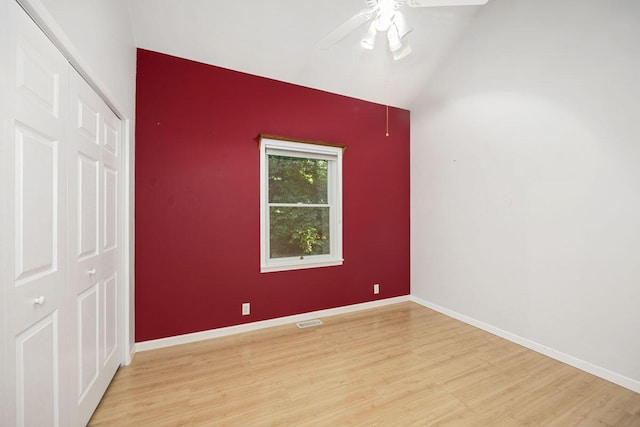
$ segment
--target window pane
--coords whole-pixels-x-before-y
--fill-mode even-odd
[[[328,200],[328,189],[327,182],[328,160],[289,157],[269,155],[269,190],[269,203],[276,203],[326,204]]]
[[[330,250],[329,230],[330,218],[328,207],[270,207],[270,258],[277,258],[329,254]]]

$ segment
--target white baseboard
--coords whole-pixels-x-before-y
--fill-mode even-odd
[[[446,308],[414,296],[410,296],[411,301],[488,332],[564,363],[609,381],[638,393],[640,393],[640,381],[635,380],[567,354],[522,337]]]
[[[130,365],[133,361],[136,351],[136,345],[134,342],[133,345],[131,345],[128,357],[128,360],[124,361],[126,362],[125,364],[126,366]]]
[[[272,327],[284,325],[313,319],[321,317],[326,317],[394,304],[402,302],[410,301],[410,295],[384,299],[352,305],[316,311],[312,312],[244,324],[210,330],[153,340],[144,341],[135,343],[133,350],[140,352],[215,338]]]

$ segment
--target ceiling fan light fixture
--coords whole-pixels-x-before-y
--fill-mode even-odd
[[[388,43],[389,49],[391,52],[395,52],[401,49],[402,47],[402,43],[401,43],[397,27],[394,24],[387,32]]]
[[[368,50],[373,50],[375,45],[376,36],[377,34],[376,24],[374,21],[369,27],[363,38],[362,38],[360,43],[362,47]]]
[[[376,20],[375,19],[376,29],[379,31],[383,32],[388,30],[392,24],[393,20],[393,15],[380,14]]]
[[[393,19],[394,24],[397,29],[399,37],[402,41],[413,29],[409,26],[405,17],[400,11],[396,11],[394,15],[394,21]]]
[[[408,42],[408,41],[403,44],[401,48],[397,50],[392,52],[393,58],[393,59],[397,61],[407,56],[411,53],[411,48]]]
[[[378,4],[380,8],[377,16],[375,20],[377,30],[383,32],[388,31],[394,21],[395,13],[394,0],[380,0]]]

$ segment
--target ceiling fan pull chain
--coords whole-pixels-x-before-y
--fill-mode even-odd
[[[389,107],[387,103],[386,108],[386,135],[388,138],[389,134]]]
[[[389,135],[389,107],[388,90],[389,86],[388,79],[388,74],[385,89],[385,95],[386,101],[385,99],[386,111],[386,131],[385,136],[388,137]]]

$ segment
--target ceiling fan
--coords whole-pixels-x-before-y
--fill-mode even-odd
[[[374,48],[377,32],[386,32],[389,49],[396,61],[410,54],[411,49],[406,37],[412,30],[400,10],[404,5],[411,7],[465,6],[486,4],[489,0],[365,0],[368,8],[360,11],[321,40],[317,46],[321,49],[329,49],[349,34],[365,23],[371,21],[368,28],[361,41],[361,46],[370,50]]]

